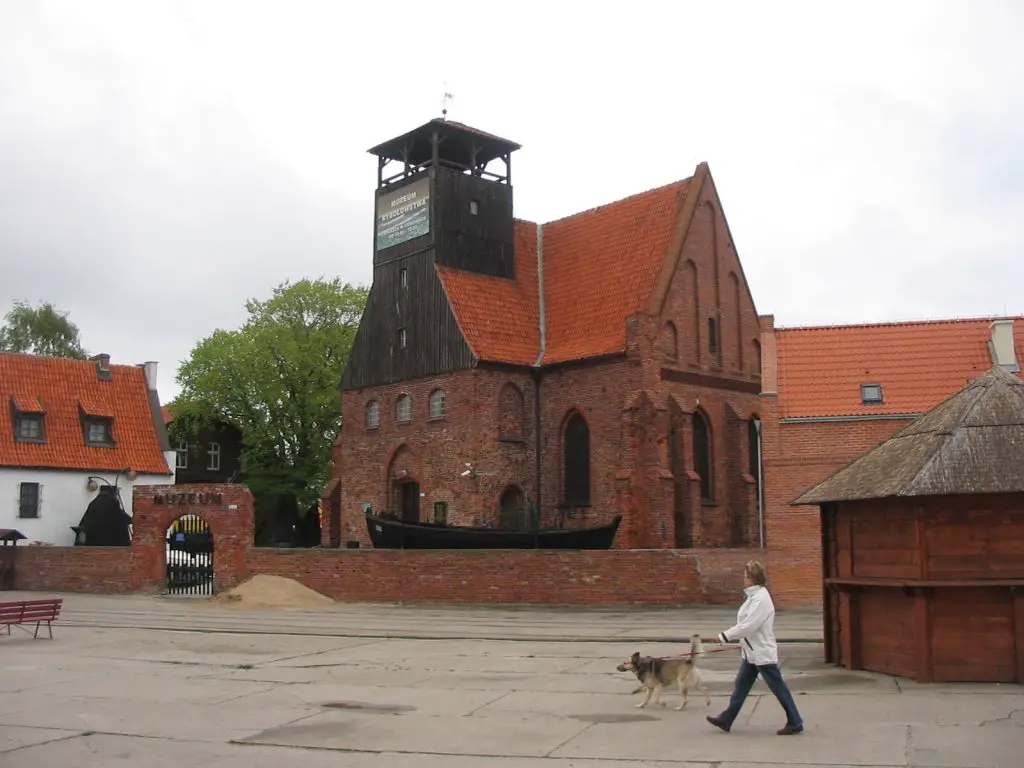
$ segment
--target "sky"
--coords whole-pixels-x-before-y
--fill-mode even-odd
[[[1024,24],[1024,4],[1007,0],[864,2],[516,2],[513,6],[477,2],[222,1],[0,0],[0,315],[16,300],[52,302],[78,324],[87,351],[109,353],[116,364],[158,360],[161,400],[174,398],[178,365],[203,336],[242,324],[246,298],[267,296],[280,281],[323,276],[370,284],[376,160],[365,150],[440,115],[444,91],[452,92],[449,117],[522,144],[513,159],[516,216],[545,222],[691,175],[698,162],[708,161],[759,313],[775,315],[777,326],[1024,314],[1024,141],[1024,50],[1015,37]]]

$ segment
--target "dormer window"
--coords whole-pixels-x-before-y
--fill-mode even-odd
[[[43,442],[43,419],[42,415],[32,414],[20,414],[16,420],[16,438],[18,442]]]
[[[44,420],[45,412],[38,398],[30,397],[12,397],[11,402],[11,415],[15,441],[22,443],[45,443],[45,424]]]
[[[861,390],[862,404],[868,405],[883,404],[883,398],[882,385],[877,383],[870,384],[861,384]]]
[[[111,419],[94,417],[87,417],[84,421],[85,442],[89,445],[108,446],[112,446],[113,442],[111,426]]]

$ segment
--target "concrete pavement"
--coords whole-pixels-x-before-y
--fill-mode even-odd
[[[48,593],[65,599],[61,622],[68,626],[111,628],[179,629],[241,633],[407,638],[412,639],[507,639],[573,642],[615,639],[670,643],[697,633],[710,638],[735,623],[736,606],[701,606],[682,608],[587,608],[491,606],[433,606],[345,603],[314,610],[250,610],[204,599],[140,596],[108,596]],[[775,630],[780,640],[790,642],[820,642],[822,635],[821,612],[804,610],[779,612]],[[31,599],[39,594],[26,592],[3,592],[3,600]]]
[[[797,737],[776,737],[782,711],[759,681],[732,734],[719,733],[703,717],[724,708],[736,662],[734,653],[712,654],[702,661],[712,693],[712,707],[696,696],[681,713],[673,710],[677,696],[666,695],[669,707],[637,710],[633,677],[615,670],[615,664],[634,649],[654,654],[680,652],[684,645],[621,637],[653,612],[473,610],[344,606],[322,612],[261,611],[259,616],[147,598],[68,598],[68,621],[55,625],[55,640],[35,640],[20,630],[0,638],[0,767],[47,768],[58,766],[177,768],[190,762],[227,768],[268,768],[295,762],[307,768],[477,768],[633,768],[648,767],[915,766],[970,768],[1019,766],[1024,743],[1024,686],[921,685],[878,675],[846,672],[822,664],[820,643],[783,644],[783,665],[808,727]],[[246,632],[182,631],[84,626],[89,621],[158,621],[162,609],[182,621],[207,612],[204,621],[241,622]],[[683,611],[666,613],[652,631],[682,635],[702,622]],[[450,635],[440,639],[410,639],[408,635],[431,631]],[[312,632],[303,623],[314,614],[322,625]],[[717,622],[716,609],[698,609],[697,614]],[[348,636],[329,634],[347,621]],[[514,638],[543,631],[543,640]],[[393,625],[396,637],[380,634]],[[503,631],[504,639],[483,638]]]

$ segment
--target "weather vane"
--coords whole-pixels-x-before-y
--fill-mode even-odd
[[[447,83],[445,83],[445,87],[442,102],[442,119],[446,119],[448,102],[454,98],[453,94],[447,90]]]

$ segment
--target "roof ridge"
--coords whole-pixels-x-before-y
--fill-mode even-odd
[[[0,356],[14,357],[51,362],[55,362],[80,365],[95,365],[96,361],[90,358],[82,359],[73,358],[56,355],[43,355],[31,353],[0,351]],[[142,363],[117,363],[109,362],[107,367],[113,369],[137,369],[142,367]]]
[[[641,191],[604,203],[555,219],[543,222],[543,226],[548,226],[598,211],[599,210],[624,203],[628,201],[654,194],[685,183],[692,181],[693,175]]]
[[[774,331],[810,332],[815,331],[897,327],[947,325],[975,322],[992,322],[1002,320],[1024,321],[1024,315],[983,315],[948,318],[869,322],[862,323],[789,326],[775,326]]]

